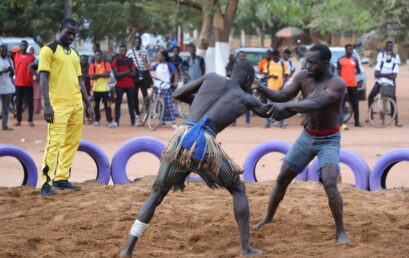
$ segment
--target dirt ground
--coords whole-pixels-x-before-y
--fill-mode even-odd
[[[152,177],[144,178],[131,185],[104,186],[91,181],[96,178],[96,167],[92,159],[80,151],[75,158],[72,170],[72,182],[82,182],[82,191],[73,193],[59,192],[55,198],[43,199],[39,197],[39,190],[28,187],[11,187],[20,185],[23,178],[22,168],[18,161],[9,157],[0,157],[0,217],[0,257],[25,257],[29,256],[54,257],[58,255],[70,257],[113,257],[124,242],[137,209],[146,198],[152,183]],[[346,165],[340,165],[344,183],[340,185],[345,204],[345,220],[347,232],[354,243],[346,245],[336,244],[334,240],[334,228],[323,189],[319,184],[308,182],[293,183],[277,215],[275,223],[267,226],[259,231],[251,231],[252,241],[255,247],[265,250],[267,256],[405,256],[409,254],[409,216],[408,212],[409,192],[409,162],[401,162],[394,166],[387,179],[387,188],[398,188],[385,191],[371,192],[361,191],[353,188],[354,180],[352,172]],[[238,255],[239,244],[228,193],[221,190],[211,191],[199,183],[190,182],[184,194],[179,193],[171,194],[159,209],[149,229],[138,246],[141,256],[173,256],[232,257]],[[374,128],[365,122],[367,110],[367,101],[360,102],[362,128],[353,128],[353,121],[349,122],[350,130],[342,132],[342,147],[353,151],[361,155],[371,168],[381,156],[392,150],[409,147],[409,92],[406,87],[409,83],[409,66],[402,66],[397,81],[397,90],[399,115],[404,127],[398,128],[392,125],[382,129]],[[275,128],[264,129],[264,119],[252,117],[251,125],[246,127],[242,116],[236,126],[227,128],[218,137],[227,153],[239,164],[243,164],[248,153],[257,145],[265,141],[278,140],[293,143],[302,130],[300,116],[286,120],[289,125],[286,129]],[[132,137],[153,136],[166,143],[174,130],[170,128],[160,128],[153,132],[145,128],[135,128],[130,126],[126,109],[124,104],[121,128],[109,129],[103,119],[100,127],[85,125],[82,138],[93,142],[102,148],[110,159],[121,144]],[[247,183],[251,212],[251,222],[256,223],[264,214],[269,193],[280,167],[282,154],[272,153],[262,158],[256,167],[258,180],[267,182]],[[46,124],[40,115],[35,115],[35,128],[29,128],[26,123],[10,132],[0,131],[0,144],[12,144],[26,150],[34,159],[40,172],[46,139]],[[159,165],[158,160],[151,154],[141,153],[132,157],[127,166],[128,177],[132,180],[155,175]],[[372,68],[367,67],[367,95],[374,84]]]

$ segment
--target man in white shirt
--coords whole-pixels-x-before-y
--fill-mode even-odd
[[[395,82],[397,75],[399,72],[400,58],[397,53],[393,52],[393,48],[394,44],[392,41],[387,41],[385,45],[384,51],[379,53],[377,57],[377,63],[375,69],[375,77],[377,80],[368,97],[368,107],[370,107],[375,97],[379,92],[382,85],[386,87],[393,87],[393,92],[396,93],[396,82]],[[398,115],[396,115],[395,125],[398,127],[402,127],[402,124],[400,124],[398,119]],[[392,98],[397,102],[396,94],[394,94]]]
[[[11,60],[7,58],[7,46],[3,45],[0,48],[0,98],[2,105],[1,112],[2,118],[2,130],[8,131],[13,129],[7,126],[8,121],[8,117],[10,106],[11,97],[14,92],[15,94],[15,87],[10,76],[10,72],[13,72],[14,69]]]
[[[151,64],[150,59],[148,53],[146,49],[142,48],[142,38],[138,36],[135,39],[135,48],[129,49],[126,55],[127,57],[132,59],[136,67],[136,74],[134,78],[136,95],[135,98],[135,113],[138,118],[140,113],[139,108],[138,96],[139,90],[141,90],[144,100],[147,95],[147,89],[150,88],[153,83],[151,76],[149,71],[145,68],[144,63],[140,55],[141,54],[146,57],[146,61],[149,66]]]

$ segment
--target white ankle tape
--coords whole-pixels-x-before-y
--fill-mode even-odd
[[[136,219],[134,223],[131,228],[130,233],[130,235],[137,237],[139,239],[148,225],[142,222],[137,219]]]

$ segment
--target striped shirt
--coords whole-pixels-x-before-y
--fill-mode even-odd
[[[132,59],[136,67],[139,71],[145,71],[147,70],[144,65],[141,57],[139,57],[139,54],[142,53],[145,57],[147,61],[148,65],[150,65],[150,59],[147,50],[146,50],[142,48],[139,50],[133,49],[129,49],[127,52],[126,56],[129,58],[133,58]]]

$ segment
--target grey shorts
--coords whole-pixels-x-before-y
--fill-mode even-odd
[[[340,142],[341,137],[339,131],[335,133],[329,135],[323,136],[315,136],[308,134],[304,129],[301,134],[286,155],[284,159],[284,166],[295,172],[299,173],[303,171],[305,168],[316,155],[319,159],[320,167],[320,171],[323,167],[330,166],[334,166],[339,172],[339,168]]]

